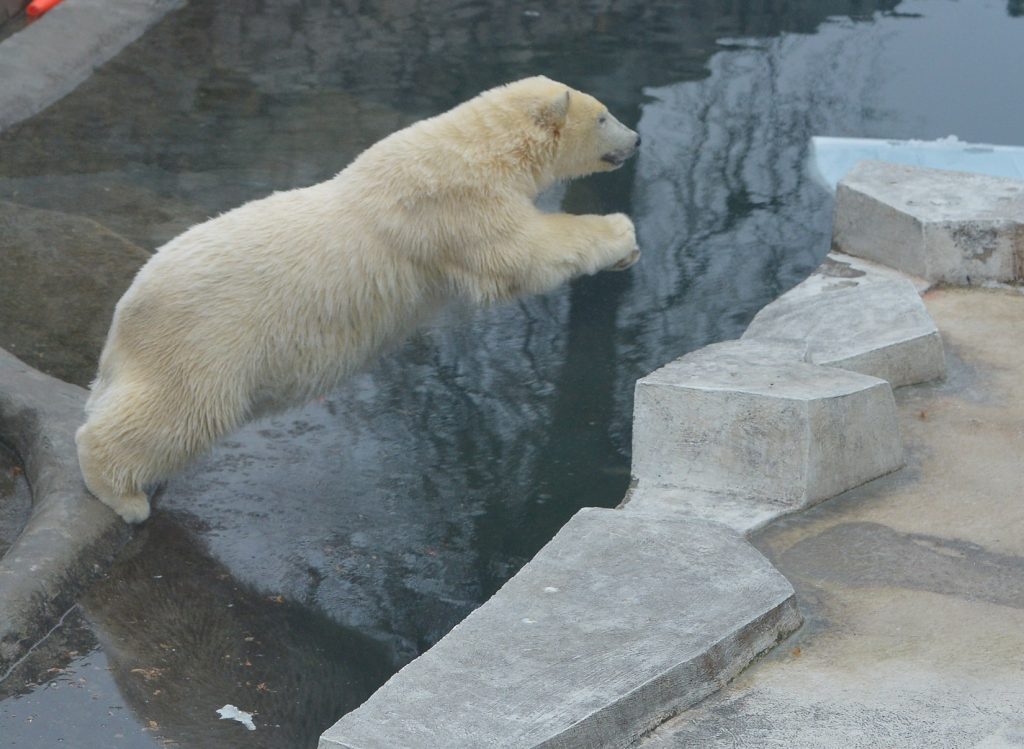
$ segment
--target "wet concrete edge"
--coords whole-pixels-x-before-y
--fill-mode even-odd
[[[82,591],[102,574],[129,536],[129,528],[111,511],[88,493],[79,474],[73,434],[81,422],[86,390],[38,372],[0,348],[0,441],[12,449],[22,462],[33,496],[32,512],[21,533],[0,561],[0,679],[60,621]]]

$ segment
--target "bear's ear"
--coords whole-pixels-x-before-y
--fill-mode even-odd
[[[538,123],[543,127],[559,130],[564,124],[566,120],[570,103],[570,92],[568,89],[563,92],[548,100],[543,102],[538,112],[537,119]]]

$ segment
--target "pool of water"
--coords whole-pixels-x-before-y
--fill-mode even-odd
[[[996,2],[680,2],[258,2],[193,3],[170,15],[60,103],[0,135],[0,200],[103,226],[125,243],[150,251],[189,225],[254,197],[328,178],[379,137],[507,80],[541,72],[596,95],[644,138],[642,153],[621,171],[572,183],[546,199],[572,212],[624,211],[635,217],[644,258],[631,272],[582,279],[554,293],[486,311],[454,310],[325,400],[247,427],[162,491],[154,518],[102,584],[85,598],[53,638],[75,641],[75,647],[42,649],[1,684],[0,733],[28,747],[74,735],[77,746],[313,746],[320,730],[367,696],[391,671],[431,645],[499,587],[582,505],[615,506],[628,484],[632,390],[635,379],[689,350],[739,335],[756,310],[810,273],[828,251],[831,196],[805,169],[812,135],[929,139],[954,134],[967,141],[1019,142],[1024,102],[1018,91],[1024,24],[1014,3]],[[256,713],[257,732],[215,717],[226,702]],[[65,376],[87,384],[94,364],[87,358]],[[27,358],[44,369],[60,364],[43,354],[22,346]],[[70,684],[80,679],[100,696],[86,703]],[[17,283],[10,269],[0,268],[0,285]]]

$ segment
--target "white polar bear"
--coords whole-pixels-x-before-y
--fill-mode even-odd
[[[616,168],[639,147],[639,136],[616,120],[598,100],[541,76],[495,88],[445,113],[397,132],[374,144],[331,181],[258,199],[192,228],[160,248],[140,271],[117,306],[86,408],[87,419],[76,435],[80,465],[87,488],[129,522],[142,522],[150,513],[145,487],[166,478],[249,419],[323,395],[453,298],[489,303],[549,290],[576,275],[629,266],[639,257],[633,224],[626,215],[544,214],[533,205],[537,194],[556,181]]]

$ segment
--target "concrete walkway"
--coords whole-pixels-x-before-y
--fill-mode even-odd
[[[896,397],[908,465],[903,470],[871,482],[825,504],[783,520],[754,537],[754,542],[794,585],[807,623],[800,631],[722,691],[661,727],[641,745],[647,749],[694,747],[1024,747],[1024,376],[1024,296],[1018,291],[937,290],[924,298],[946,344],[949,372],[946,382],[898,389]]]

